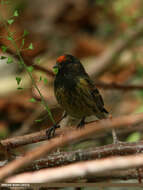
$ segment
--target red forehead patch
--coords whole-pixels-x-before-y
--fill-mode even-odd
[[[57,58],[57,62],[59,63],[63,61],[66,61],[66,57],[67,56],[63,55]]]

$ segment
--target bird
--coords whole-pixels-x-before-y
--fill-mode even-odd
[[[89,116],[94,115],[99,119],[103,119],[108,118],[109,114],[109,113],[105,108],[103,99],[99,91],[90,78],[88,74],[85,70],[82,64],[78,58],[72,55],[68,54],[64,54],[60,56],[56,59],[56,64],[53,68],[55,72],[54,87],[54,91],[57,101],[60,105],[65,111],[64,115],[60,121],[66,116],[68,115],[74,118],[76,118],[80,120],[79,125],[78,123],[77,128],[80,128],[84,126],[85,122],[85,118]],[[46,134],[47,134],[48,138],[50,138],[55,135],[54,134],[56,129],[60,127],[59,122],[58,122],[47,130]]]

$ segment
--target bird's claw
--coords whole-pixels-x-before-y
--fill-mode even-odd
[[[55,133],[55,131],[57,128],[61,128],[59,127],[61,126],[56,124],[54,125],[48,129],[46,131],[46,135],[48,139],[52,139],[50,138],[54,137]]]

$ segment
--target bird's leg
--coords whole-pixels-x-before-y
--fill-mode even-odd
[[[67,115],[67,113],[65,112],[59,121],[51,127],[46,130],[46,135],[48,139],[52,138],[55,134],[55,130],[58,128],[60,128],[59,122],[60,123]]]
[[[78,123],[77,128],[82,128],[85,124],[85,117],[83,117],[79,124]]]

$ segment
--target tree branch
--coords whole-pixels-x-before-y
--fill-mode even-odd
[[[143,142],[138,142],[136,143],[130,143],[116,144],[112,144],[98,147],[94,148],[90,148],[82,150],[79,150],[67,152],[60,152],[52,154],[43,158],[38,159],[40,160],[35,160],[32,164],[26,168],[21,169],[20,172],[31,171],[44,168],[60,166],[70,164],[75,162],[91,160],[95,159],[104,158],[111,156],[117,156],[129,155],[143,152]],[[1,167],[6,165],[7,163],[7,161],[3,161],[0,165],[1,165]],[[17,159],[21,157],[19,157],[14,158]]]
[[[40,170],[36,172],[30,172],[17,175],[14,176],[7,179],[6,182],[11,183],[36,183],[53,182],[62,181],[66,179],[81,177],[95,176],[95,174],[100,174],[104,172],[121,169],[135,168],[138,167],[143,166],[143,154],[139,154],[137,155],[112,157],[98,160],[88,161],[72,164],[66,166],[50,169],[46,169]]]
[[[33,143],[36,143],[41,141],[48,140],[46,134],[46,130],[42,130],[39,132],[33,133],[16,137],[16,138],[14,137],[6,139],[0,141],[0,146],[7,149],[13,148],[17,148],[17,147]],[[134,114],[136,115],[124,116],[119,117],[112,119],[106,119],[107,122],[109,122],[108,125],[111,121],[111,124],[116,122],[115,127],[119,128],[119,127],[124,129],[124,127],[119,124],[123,122],[123,125],[128,125],[129,120],[130,121],[130,126],[128,126],[128,129],[133,127],[131,125],[134,125],[136,122],[136,119],[142,114]],[[94,129],[96,132],[96,134],[91,134],[91,136],[94,135],[94,137],[100,133],[105,130],[110,131],[112,127],[110,128],[109,126],[109,128],[103,125],[105,120],[101,120],[103,121],[93,122],[85,125],[85,129],[88,129],[89,127],[94,128]],[[70,133],[69,132],[69,131],[72,133],[74,131],[78,132],[75,130],[75,126],[66,126],[56,130],[55,137],[61,136],[62,135]],[[133,117],[135,120],[132,120]],[[102,125],[102,127],[99,126]],[[127,121],[126,119],[127,117]],[[105,123],[106,125],[106,122]]]
[[[58,147],[60,147],[69,143],[72,142],[82,139],[88,136],[93,135],[96,133],[101,132],[106,132],[106,130],[108,131],[113,128],[116,128],[128,126],[133,124],[137,124],[143,122],[143,114],[135,114],[137,115],[127,116],[123,116],[119,118],[108,119],[100,121],[101,122],[96,123],[96,127],[95,125],[95,121],[94,123],[87,124],[85,129],[78,130],[75,130],[71,133],[66,134],[62,136],[54,138],[47,142],[36,148],[31,151],[27,152],[24,157],[17,159],[7,164],[7,165],[0,169],[0,180],[1,180],[12,174],[22,168],[28,165],[33,161],[36,159],[45,155]]]

